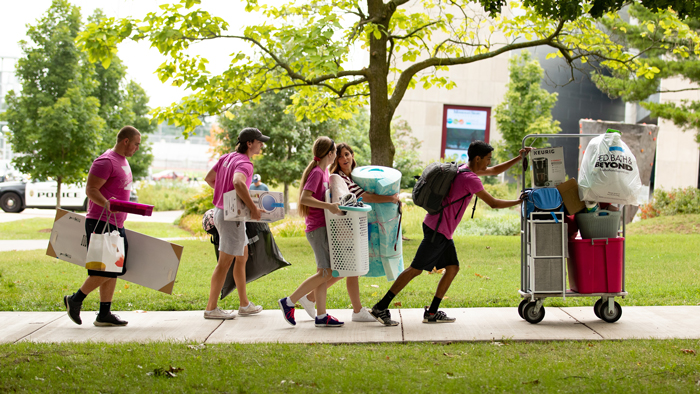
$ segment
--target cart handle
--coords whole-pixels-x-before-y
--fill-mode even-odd
[[[522,148],[524,149],[526,146],[526,141],[531,138],[571,138],[592,137],[596,137],[602,134],[529,134],[524,137],[522,141]],[[522,174],[522,178],[523,192],[525,187],[526,179],[526,174],[528,165],[527,160],[527,156],[522,156],[523,160],[522,164],[523,168]]]
[[[522,143],[522,148],[526,148],[526,140],[530,138],[570,138],[593,137],[597,137],[603,134],[529,134],[524,137]]]

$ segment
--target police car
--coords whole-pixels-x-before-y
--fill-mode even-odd
[[[57,182],[53,181],[41,182],[0,182],[0,207],[3,211],[11,213],[18,213],[22,211],[26,208],[34,208],[55,209],[56,205],[56,192]],[[62,209],[87,211],[88,198],[85,193],[85,186],[73,184],[61,184],[61,205]],[[136,202],[138,199],[133,190],[129,201]]]

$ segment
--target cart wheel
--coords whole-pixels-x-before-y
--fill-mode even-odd
[[[600,315],[599,310],[603,302],[601,297],[601,299],[598,299],[594,305],[593,309],[594,309],[595,316],[599,318],[600,319],[602,319]]]
[[[543,320],[545,313],[545,308],[540,306],[539,312],[535,313],[536,302],[531,302],[524,306],[523,311],[523,318],[528,322],[532,324],[536,324]]]
[[[607,303],[602,303],[598,311],[601,319],[606,322],[613,323],[619,320],[622,314],[621,306],[616,302],[614,302],[614,309],[612,313],[610,313],[606,304]]]
[[[524,318],[523,310],[525,306],[529,303],[529,300],[527,299],[523,299],[519,305],[518,308],[518,313],[521,318]]]

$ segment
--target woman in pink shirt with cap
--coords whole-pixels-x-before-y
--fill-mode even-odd
[[[248,242],[246,231],[245,221],[224,221],[223,194],[235,189],[237,197],[241,199],[249,209],[253,220],[260,220],[261,212],[253,203],[249,190],[254,172],[251,158],[255,155],[260,153],[262,148],[269,137],[265,136],[256,128],[245,128],[239,134],[235,152],[223,155],[206,176],[205,180],[214,190],[213,202],[214,206],[214,220],[219,236],[219,259],[212,275],[209,298],[204,315],[204,319],[220,319],[225,320],[235,318],[235,311],[225,311],[217,306],[219,295],[231,264],[234,263],[233,275],[240,301],[240,306],[238,312],[240,316],[255,314],[261,312],[263,308],[249,301],[246,290],[246,275],[245,270],[248,257]]]

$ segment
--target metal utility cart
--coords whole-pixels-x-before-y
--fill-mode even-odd
[[[600,297],[593,306],[595,315],[603,321],[611,323],[616,322],[622,315],[621,307],[613,298],[618,297],[623,298],[629,294],[625,291],[625,249],[623,240],[622,247],[622,291],[614,293],[580,293],[567,289],[567,233],[562,212],[532,212],[529,217],[521,214],[521,289],[519,293],[523,299],[518,307],[518,314],[529,323],[536,324],[543,320],[545,315],[544,300],[549,297]],[[529,138],[569,138],[596,137],[600,134],[572,134],[538,135],[534,134],[525,136],[522,145],[524,149]],[[625,238],[625,206],[622,208],[622,237]],[[523,192],[526,178],[526,168],[524,168],[522,178]]]

